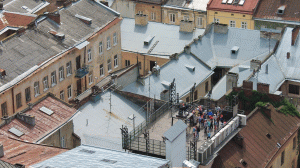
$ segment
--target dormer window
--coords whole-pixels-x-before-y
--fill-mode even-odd
[[[280,6],[277,11],[277,14],[283,15],[284,14],[285,6]]]

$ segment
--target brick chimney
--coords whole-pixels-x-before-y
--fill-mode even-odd
[[[269,84],[261,83],[257,83],[257,91],[263,93],[269,93]]]
[[[23,113],[17,113],[16,117],[20,120],[21,120],[30,125],[34,126],[35,124],[35,116],[28,115]]]
[[[243,86],[241,86],[245,89],[249,89],[252,90],[253,88],[253,82],[251,81],[245,81],[244,79],[243,84]]]
[[[269,103],[267,104],[263,107],[261,108],[263,112],[267,115],[267,117],[271,118],[271,108],[269,106],[271,105]]]
[[[58,24],[60,24],[60,14],[57,12],[59,11],[52,13],[48,13],[48,17],[52,20]]]
[[[192,21],[185,20],[181,20],[180,25],[180,30],[178,31],[185,32],[193,32],[194,26]]]
[[[296,26],[292,31],[292,38],[291,45],[294,46],[296,42],[299,32],[300,28],[300,26]]]

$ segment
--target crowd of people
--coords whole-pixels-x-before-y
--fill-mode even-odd
[[[210,139],[211,138],[211,134],[214,130],[216,132],[226,124],[226,120],[225,122],[222,112],[222,110],[219,106],[215,108],[215,110],[206,109],[201,105],[197,107],[192,111],[192,114],[190,118],[190,126],[194,127],[193,128],[193,132],[194,138],[199,138],[199,132],[202,130],[204,130],[204,132],[207,137],[207,139]]]

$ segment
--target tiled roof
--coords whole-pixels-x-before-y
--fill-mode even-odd
[[[25,14],[10,12],[5,11],[5,12],[2,13],[2,15],[0,15],[1,19],[0,24],[0,30],[8,26],[13,27],[27,27],[28,25],[29,24],[35,20],[36,16],[36,15],[29,14]]]
[[[210,1],[207,6],[207,10],[212,10],[228,12],[236,13],[247,14],[251,14],[251,16],[254,12],[254,8],[255,9],[259,1],[260,0],[245,0],[244,5],[226,4],[227,3],[223,4],[222,1],[224,0],[210,0]]]
[[[0,128],[0,133],[4,134],[11,137],[26,141],[35,143],[36,142],[63,124],[67,121],[76,113],[76,109],[70,107],[65,104],[61,101],[51,96],[49,96],[37,104],[33,106],[33,108],[32,109],[25,112],[24,113],[28,115],[35,116],[35,126],[32,126],[16,118],[14,119],[8,124]],[[14,127],[25,134],[20,137],[19,137],[13,134],[8,131],[10,129]],[[49,115],[45,113],[40,110],[41,107],[45,107],[55,112],[51,115]]]
[[[270,20],[287,21],[295,21],[299,22],[300,20],[300,14],[299,10],[300,2],[299,0],[284,0],[286,1],[278,0],[260,0],[260,2],[258,6],[254,15],[255,18]],[[285,6],[284,13],[282,14],[277,14],[278,7]]]
[[[2,144],[4,149],[4,157],[1,157],[1,160],[12,164],[16,164],[17,163],[25,165],[26,167],[51,158],[57,155],[67,151],[67,149],[63,149],[59,148],[45,146],[16,140],[14,138],[10,138],[4,135],[0,135],[0,144]]]
[[[251,116],[247,118],[247,124],[238,134],[243,137],[243,145],[242,149],[233,139],[219,152],[219,156],[215,159],[213,167],[244,167],[240,162],[241,158],[247,163],[247,167],[263,167],[267,166],[268,161],[274,156],[279,149],[277,143],[283,145],[297,130],[300,122],[299,118],[295,116],[287,115],[277,111],[271,104],[268,108],[271,108],[271,119],[267,117],[262,113],[260,109],[257,109]],[[271,135],[271,139],[266,136],[267,132]]]
[[[134,167],[139,168],[143,167],[144,168],[152,168],[167,167],[166,165],[170,162],[165,159],[130,153],[117,151],[96,147],[89,146],[85,145],[81,145],[81,146],[56,156],[52,158],[31,166],[34,168],[47,168],[51,167],[62,168],[84,168],[82,167],[91,168],[132,168]]]

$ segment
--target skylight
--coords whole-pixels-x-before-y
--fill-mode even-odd
[[[42,106],[39,110],[50,116],[51,115],[54,113],[53,111],[43,106],[43,108]]]
[[[17,129],[13,127],[8,130],[8,131],[17,136],[20,137],[23,135],[24,135],[24,133]]]

